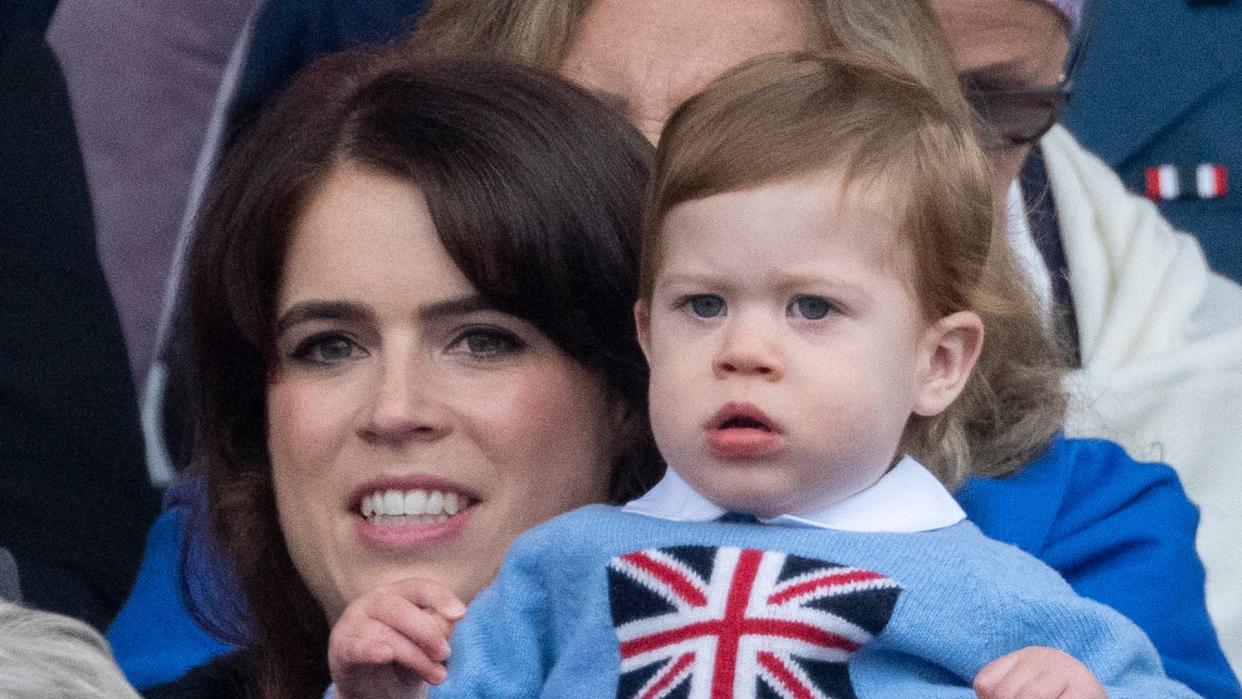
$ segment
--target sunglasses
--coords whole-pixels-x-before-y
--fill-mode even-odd
[[[981,141],[985,148],[1000,149],[1031,144],[1045,134],[1057,121],[1072,93],[1072,80],[1064,79],[1056,85],[1024,89],[979,89],[965,86],[966,98],[977,114]]]

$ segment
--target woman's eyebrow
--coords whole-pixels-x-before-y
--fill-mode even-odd
[[[288,309],[278,320],[276,324],[277,337],[291,327],[307,321],[341,320],[358,323],[374,322],[376,317],[372,309],[362,304],[349,301],[335,301],[311,300],[296,304]],[[494,307],[478,294],[469,294],[439,301],[419,307],[417,314],[419,321],[424,323],[448,317],[461,315],[484,310],[494,310]]]
[[[428,322],[447,317],[462,315],[478,311],[494,310],[494,306],[486,301],[480,294],[469,294],[439,301],[420,307],[417,314],[420,322]]]
[[[289,328],[301,323],[314,320],[343,320],[355,322],[365,322],[374,319],[374,314],[369,308],[357,303],[346,301],[333,301],[311,300],[296,304],[288,309],[278,320],[276,324],[277,337]]]

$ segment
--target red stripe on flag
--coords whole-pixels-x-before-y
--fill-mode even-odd
[[[1150,199],[1161,199],[1159,167],[1148,167],[1145,172],[1146,194]]]
[[[1221,197],[1227,194],[1227,168],[1221,164],[1213,167],[1214,180],[1216,192],[1216,196]]]
[[[681,656],[676,661],[666,672],[662,678],[657,682],[643,695],[642,699],[654,699],[660,692],[672,686],[675,681],[692,662],[694,655],[692,652]]]
[[[652,558],[640,551],[622,556],[623,560],[648,573],[671,587],[675,593],[689,604],[698,607],[705,606],[707,601],[702,592],[678,570]]]
[[[769,604],[781,604],[818,588],[834,585],[843,585],[885,578],[882,574],[872,571],[859,570],[827,575],[795,584],[780,592],[772,595],[767,599]]]
[[[793,675],[775,655],[766,651],[757,652],[757,663],[768,671],[794,699],[814,699],[814,696],[797,677]]]
[[[746,620],[745,616],[748,600],[762,557],[762,552],[755,549],[742,549],[727,598],[724,616],[720,623],[720,637],[716,652],[711,699],[733,699],[733,680],[736,669],[739,641],[744,629]]]

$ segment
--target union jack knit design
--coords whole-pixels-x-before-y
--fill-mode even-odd
[[[626,699],[727,699],[751,697],[766,699],[854,699],[846,663],[849,657],[886,626],[902,587],[884,574],[773,551],[727,547],[683,546],[635,551],[610,560],[608,568],[610,603],[622,661],[617,696]]]

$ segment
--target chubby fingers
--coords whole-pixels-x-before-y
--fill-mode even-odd
[[[366,677],[368,672],[372,672],[385,666],[398,666],[412,672],[428,683],[439,684],[447,675],[443,660],[447,655],[447,642],[442,649],[432,644],[433,652],[429,652],[426,646],[388,625],[371,618],[363,618],[347,627],[341,626],[334,630],[330,642],[330,664],[338,684],[347,684],[352,676]],[[390,670],[396,672],[398,667]]]
[[[449,639],[456,621],[464,615],[464,605],[444,586],[425,580],[409,579],[383,586],[364,595],[350,604],[333,629],[329,642],[329,658],[334,677],[340,675],[348,677],[358,672],[372,671],[390,663],[410,669],[428,683],[437,684],[447,675],[444,663],[450,653]]]
[[[979,699],[1107,699],[1107,695],[1093,673],[1081,662],[1060,650],[1043,647],[1027,647],[1011,653],[988,664],[975,678],[974,689]]]
[[[422,608],[434,611],[449,622],[459,621],[465,615],[466,607],[448,587],[436,581],[420,578],[408,578],[383,586],[378,589],[397,595]]]

